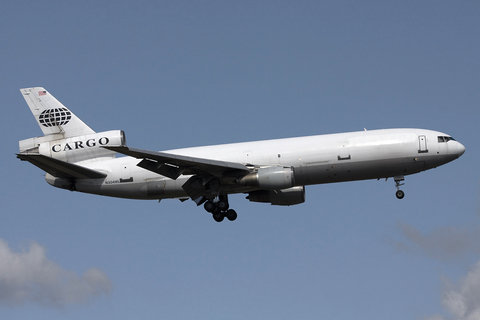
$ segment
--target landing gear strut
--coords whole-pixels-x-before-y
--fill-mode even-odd
[[[395,175],[394,180],[396,184],[397,191],[396,192],[396,197],[399,199],[403,199],[405,195],[404,191],[400,190],[400,186],[404,185],[405,184],[401,182],[404,181],[404,176],[396,176]]]
[[[213,219],[218,222],[222,222],[226,216],[228,220],[232,221],[236,220],[237,214],[234,209],[229,209],[229,205],[227,197],[223,196],[224,197],[218,197],[217,199],[211,200],[206,201],[204,205],[204,209],[208,212],[212,213]]]

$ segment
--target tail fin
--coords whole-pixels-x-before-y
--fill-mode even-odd
[[[31,88],[20,89],[22,94],[45,136],[55,134],[61,134],[65,138],[66,138],[95,133],[95,131],[93,130],[61,103],[52,95],[42,87],[35,87]]]
[[[44,170],[48,168],[49,172],[60,174],[58,170],[58,162],[49,162],[50,167],[47,167],[47,159],[50,158],[66,162],[75,163],[93,159],[108,158],[115,158],[115,152],[102,147],[111,146],[125,145],[125,137],[123,131],[119,130],[108,131],[96,133],[87,125],[43,88],[41,87],[20,89],[28,105],[44,134],[44,136],[27,139],[19,141],[20,159],[29,161]],[[65,167],[64,170],[72,170],[72,167]]]

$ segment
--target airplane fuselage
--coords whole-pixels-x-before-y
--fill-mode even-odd
[[[216,160],[240,163],[253,168],[278,166],[292,168],[294,186],[303,186],[308,185],[403,176],[413,174],[436,167],[456,159],[464,152],[465,148],[446,134],[435,131],[420,129],[386,129],[271,140],[169,150],[164,153]],[[75,191],[125,198],[142,199],[190,198],[182,187],[192,175],[182,175],[174,180],[136,166],[141,160],[127,156],[118,158],[87,162],[78,164],[106,174],[106,178],[96,179],[80,179],[75,182]],[[260,188],[240,183],[219,185],[219,194],[246,193]],[[59,179],[47,174],[46,179],[52,185],[61,187]]]

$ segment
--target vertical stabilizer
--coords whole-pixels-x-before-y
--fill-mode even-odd
[[[95,133],[95,131],[93,130],[61,103],[52,95],[42,87],[30,88],[20,89],[21,92],[28,105],[45,136],[55,134],[61,134],[65,138],[66,138]]]

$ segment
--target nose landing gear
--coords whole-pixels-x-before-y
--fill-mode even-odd
[[[401,182],[404,181],[404,176],[396,176],[395,175],[394,180],[396,184],[396,188],[397,188],[396,194],[395,194],[398,199],[403,199],[405,195],[404,191],[400,190],[400,186],[404,185],[405,184]]]
[[[212,200],[206,201],[204,205],[204,209],[208,212],[212,213],[213,219],[218,222],[222,222],[226,216],[228,220],[232,221],[236,220],[237,214],[235,210],[229,209],[229,205],[227,197],[222,197],[212,201]]]

